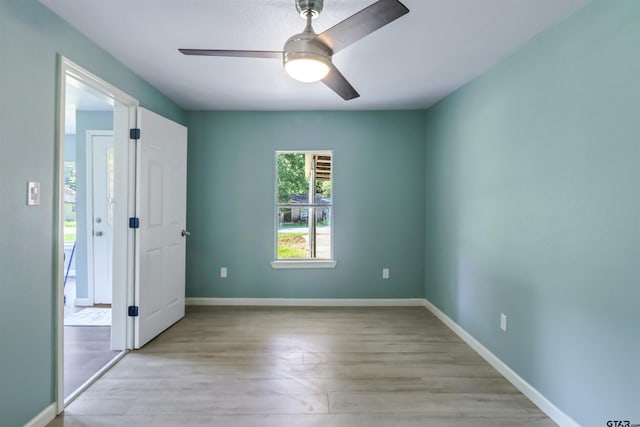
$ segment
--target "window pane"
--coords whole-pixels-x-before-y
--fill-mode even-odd
[[[331,155],[319,155],[311,153],[278,153],[278,203],[323,204],[331,204]],[[310,186],[310,180],[315,176],[315,185]],[[309,198],[310,189],[315,194],[315,198]],[[311,172],[313,168],[314,173]]]
[[[315,254],[317,259],[331,259],[331,207],[324,207],[322,208],[315,208],[316,222],[316,227],[315,231],[316,237],[316,249]]]
[[[309,231],[308,220],[309,208],[281,207],[279,211],[278,244],[278,259],[310,259],[309,244]]]
[[[315,208],[300,208],[292,207],[279,207],[278,248],[278,259],[331,259],[331,207]],[[315,235],[315,245],[314,239],[309,237]],[[315,222],[313,216],[315,212]]]
[[[325,205],[329,205],[332,203],[331,196],[331,181],[321,181],[317,182],[316,189],[316,193],[315,204]]]
[[[280,260],[293,259],[310,260],[317,259],[328,260],[332,259],[331,246],[332,233],[331,224],[332,194],[332,152],[277,152],[277,175],[276,179],[277,191],[277,227],[276,258]]]
[[[315,191],[316,195],[315,200],[315,204],[331,204],[332,186],[332,172],[331,155],[321,155],[319,154],[314,156],[313,160],[315,161],[315,179],[316,177]]]
[[[277,155],[278,165],[278,172],[277,176],[278,192],[278,203],[308,203],[309,181],[305,174],[305,154],[301,153],[281,153]]]

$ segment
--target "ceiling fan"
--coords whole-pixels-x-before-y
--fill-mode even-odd
[[[320,34],[314,32],[311,23],[322,11],[324,0],[295,0],[297,10],[306,21],[306,26],[303,32],[294,35],[287,40],[282,51],[223,50],[209,49],[178,49],[181,53],[188,55],[282,59],[286,71],[294,79],[305,82],[321,81],[345,100],[353,99],[361,96],[332,63],[332,56],[336,53],[389,23],[408,13],[409,9],[397,0],[380,0],[353,15]]]

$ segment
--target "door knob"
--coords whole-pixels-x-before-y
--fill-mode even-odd
[[[181,236],[184,237],[189,236],[191,233],[190,232],[186,230],[182,230],[181,232]]]

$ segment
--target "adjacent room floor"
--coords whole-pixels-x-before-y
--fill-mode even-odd
[[[111,328],[107,326],[65,326],[64,337],[65,342],[64,347],[65,354],[64,361],[64,393],[66,398],[82,385],[120,353],[120,351],[112,351],[110,348]]]
[[[95,316],[77,316],[92,309],[110,311],[110,306],[103,305],[92,307],[78,307],[73,304],[75,293],[75,277],[69,277],[65,284],[64,325],[64,397],[68,397],[121,352],[111,350],[111,327],[110,312],[107,320]]]
[[[124,425],[185,426],[426,426],[555,426],[553,422],[429,312],[422,308],[264,308],[242,307],[188,307],[187,317],[139,351],[130,353],[67,408],[66,415],[53,421],[49,426],[120,426]]]

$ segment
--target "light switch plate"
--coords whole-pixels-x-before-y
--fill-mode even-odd
[[[383,275],[382,273],[383,279],[389,279],[389,273],[390,275],[389,268],[383,268]]]
[[[27,205],[40,205],[40,182],[27,182]]]
[[[501,313],[500,318],[500,327],[505,333],[507,330],[507,315],[503,313]]]
[[[221,267],[220,272],[220,277],[223,278],[227,278],[228,274],[227,268],[225,267]]]

